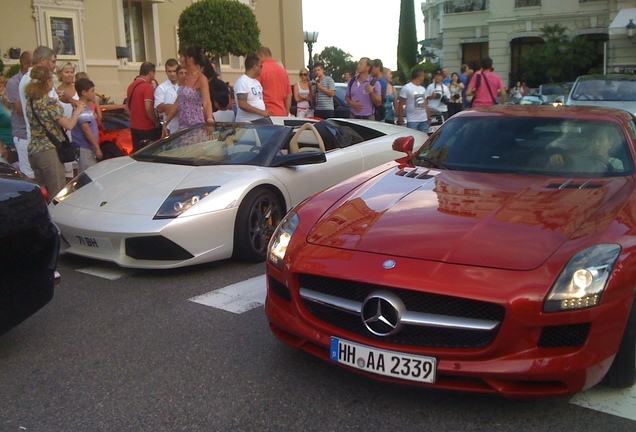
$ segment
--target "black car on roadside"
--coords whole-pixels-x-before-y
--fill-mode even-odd
[[[59,233],[49,215],[45,193],[39,186],[9,165],[0,162],[0,264],[2,268],[0,272],[0,335],[5,333],[35,313],[52,299],[54,290],[54,274],[57,262],[60,243]]]

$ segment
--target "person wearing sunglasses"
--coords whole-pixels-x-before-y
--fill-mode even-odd
[[[293,89],[294,98],[297,106],[297,117],[302,118],[312,117],[314,114],[311,104],[314,99],[314,95],[311,83],[309,79],[309,73],[306,68],[302,68],[299,72],[300,81],[296,83]]]

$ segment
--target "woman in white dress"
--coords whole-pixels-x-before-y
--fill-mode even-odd
[[[309,73],[306,68],[302,68],[299,72],[300,81],[294,86],[293,91],[294,96],[297,106],[297,117],[301,118],[312,117],[313,115],[313,110],[311,107],[311,103],[314,99],[314,95],[309,77]]]

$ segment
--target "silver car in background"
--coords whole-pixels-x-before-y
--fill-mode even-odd
[[[592,106],[614,108],[622,109],[636,115],[636,76],[625,74],[608,74],[606,75],[586,75],[578,77],[568,96],[565,101],[565,105],[572,106]]]

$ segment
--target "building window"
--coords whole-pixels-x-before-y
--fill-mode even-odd
[[[129,53],[128,62],[142,62],[146,61],[146,48],[144,22],[144,6],[141,1],[133,0],[123,0],[123,13],[125,32],[126,44]]]

